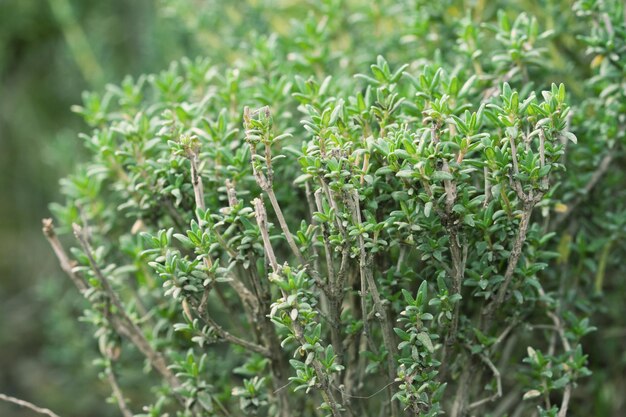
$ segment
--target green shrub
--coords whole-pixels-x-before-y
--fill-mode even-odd
[[[79,244],[70,261],[48,219],[43,228],[67,273],[88,302],[83,319],[95,325],[103,372],[111,384],[115,400],[125,416],[202,415],[354,416],[367,415],[517,415],[566,416],[576,386],[590,374],[581,339],[594,329],[588,318],[595,308],[588,295],[593,285],[601,292],[610,251],[623,232],[624,214],[605,211],[595,214],[611,233],[609,240],[586,243],[598,230],[593,219],[576,219],[582,202],[606,173],[623,141],[624,18],[619,2],[577,2],[579,16],[595,21],[592,32],[576,42],[590,46],[595,73],[585,88],[590,98],[578,101],[573,112],[563,84],[555,83],[549,69],[564,56],[550,53],[552,32],[540,33],[537,20],[521,13],[515,20],[501,11],[495,23],[482,26],[470,18],[454,20],[443,6],[418,4],[358,13],[344,10],[339,2],[326,2],[284,36],[256,37],[232,66],[214,65],[206,59],[181,60],[159,74],[128,79],[103,94],[85,93],[84,104],[75,109],[93,129],[82,137],[93,157],[62,184],[67,204],[51,206],[63,232],[72,228]],[[117,379],[122,354],[135,348],[158,377],[153,403],[145,408],[126,400]],[[590,285],[568,281],[576,264],[597,274]],[[588,265],[599,245],[605,249],[599,265]],[[422,41],[424,45],[415,54],[402,48]]]

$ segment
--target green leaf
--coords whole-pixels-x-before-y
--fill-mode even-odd
[[[424,207],[424,214],[426,217],[430,217],[430,215],[433,205],[432,201],[430,201],[426,203]]]
[[[442,171],[436,171],[431,175],[431,179],[438,181],[445,180],[453,180],[454,178],[452,174],[448,172]]]
[[[430,337],[428,333],[424,332],[419,332],[416,337],[419,342],[431,353],[435,350]]]

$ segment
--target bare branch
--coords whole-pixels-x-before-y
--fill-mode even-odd
[[[88,288],[86,283],[82,277],[74,273],[72,263],[57,236],[54,229],[53,221],[50,217],[42,220],[44,234],[56,255],[62,269],[68,276],[70,278],[81,294]]]
[[[73,224],[74,233],[88,259],[92,269],[96,277],[100,282],[105,292],[117,310],[116,314],[113,317],[119,316],[119,320],[114,320],[114,324],[119,332],[126,335],[144,355],[155,369],[162,375],[172,388],[176,388],[180,387],[180,383],[175,375],[171,372],[165,359],[162,354],[154,350],[144,335],[142,331],[132,319],[128,316],[124,307],[116,292],[115,292],[97,264],[93,256],[93,251],[89,243],[83,233],[83,228],[77,224]]]
[[[259,228],[261,232],[262,239],[264,244],[265,252],[268,262],[272,268],[274,272],[278,272],[278,263],[270,241],[269,236],[267,220],[267,213],[264,204],[260,198],[253,199],[253,203],[255,210],[255,214]]]
[[[128,406],[125,398],[120,388],[113,370],[110,366],[106,371],[107,378],[112,390],[120,411],[124,417],[132,417],[134,415]]]
[[[489,367],[494,376],[496,380],[497,391],[492,395],[472,403],[468,406],[468,410],[476,408],[486,403],[494,401],[502,396],[502,386],[501,377],[500,373],[489,358],[483,353],[480,353],[479,356],[482,361]]]
[[[206,206],[205,207],[203,184],[198,171],[198,155],[197,151],[188,156],[191,164],[191,175],[194,192],[196,207],[205,210]]]
[[[266,357],[272,357],[271,352],[265,347],[243,339],[236,336],[230,333],[224,329],[208,314],[204,314],[203,317],[207,324],[209,324],[222,339],[226,341],[242,347],[252,352],[254,352]]]
[[[12,403],[21,407],[27,408],[37,413],[46,415],[50,417],[59,417],[57,414],[46,408],[42,408],[35,405],[29,402],[10,396],[0,393],[0,400],[7,402]]]
[[[494,311],[502,304],[505,298],[507,289],[511,282],[518,262],[521,256],[524,243],[525,243],[527,231],[528,231],[529,223],[533,208],[533,204],[524,204],[521,221],[518,227],[518,233],[512,249],[509,256],[509,261],[504,276],[504,280],[500,287],[495,302],[494,300],[493,311]]]
[[[397,370],[394,361],[393,355],[396,350],[396,345],[394,338],[393,326],[390,322],[387,312],[384,306],[374,278],[371,267],[371,255],[367,256],[363,235],[359,234],[358,238],[360,258],[359,263],[362,291],[361,297],[364,299],[366,295],[365,291],[369,290],[372,296],[375,311],[382,330],[383,342],[387,351],[387,356],[388,374],[391,381],[395,380]],[[353,190],[352,194],[347,196],[346,201],[348,206],[352,213],[353,219],[358,226],[362,228],[362,223],[359,198],[357,192]],[[390,394],[391,408],[391,412],[392,416],[399,416],[398,404],[392,400]],[[363,311],[364,316],[367,313]],[[391,395],[391,388],[389,392]]]

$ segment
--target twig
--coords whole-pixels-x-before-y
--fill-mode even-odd
[[[293,238],[291,234],[273,189],[273,174],[271,152],[269,138],[265,138],[263,141],[265,149],[265,163],[267,173],[264,173],[257,165],[254,160],[256,153],[256,142],[250,138],[253,134],[251,123],[251,112],[249,108],[245,106],[244,111],[244,125],[246,132],[247,140],[251,148],[251,164],[253,169],[253,173],[256,180],[261,189],[267,194],[276,215],[281,228],[290,248],[298,260],[299,264],[306,265],[304,258]],[[269,118],[269,108],[259,109],[266,112]]]
[[[573,357],[571,353],[572,349],[568,339],[565,333],[562,322],[558,316],[550,311],[545,312],[552,320],[556,328],[558,334],[560,338],[562,344],[565,351],[570,353],[570,358]],[[572,389],[572,384],[568,383],[565,388],[560,408],[557,417],[566,417]],[[543,296],[543,290],[541,295]]]
[[[518,233],[509,257],[509,261],[504,276],[504,280],[499,289],[494,306],[494,311],[502,304],[505,298],[507,289],[512,279],[520,257],[521,257],[523,246],[525,242],[533,207],[531,204],[524,204],[521,221],[518,228]]]
[[[165,359],[162,354],[154,350],[139,327],[132,320],[128,315],[118,296],[98,266],[93,256],[93,251],[82,231],[82,227],[76,224],[73,224],[74,233],[88,259],[92,269],[95,275],[100,282],[105,292],[117,310],[120,321],[113,321],[119,331],[127,336],[144,355],[155,369],[162,375],[172,388],[179,388],[181,385],[176,376],[171,372]]]
[[[267,259],[271,266],[274,273],[279,272],[280,268],[276,260],[276,256],[269,240],[269,233],[267,227],[267,216],[265,208],[261,200],[258,198],[253,200],[257,222],[261,233]],[[318,380],[318,384],[325,402],[330,406],[331,412],[334,417],[340,416],[339,407],[330,390],[328,377],[324,372],[321,364],[317,358],[312,360],[312,365],[316,373]],[[307,343],[304,337],[304,331],[297,319],[292,321],[294,336],[302,346]],[[285,299],[288,297],[282,289],[281,291]]]
[[[27,408],[37,413],[46,415],[50,417],[58,417],[60,416],[46,408],[42,408],[35,405],[29,402],[10,396],[0,393],[0,400],[2,400],[22,407]]]
[[[153,367],[165,378],[172,388],[178,388],[180,384],[177,379],[168,368],[164,358],[159,353],[154,351],[137,326],[126,314],[117,296],[114,293],[114,297],[117,301],[118,314],[123,316],[122,318],[112,315],[108,317],[116,332],[128,338],[150,362]],[[58,239],[54,230],[52,219],[43,219],[43,231],[59,260],[61,267],[76,286],[80,293],[84,295],[87,285],[83,277],[75,273],[65,250]],[[92,265],[96,265],[89,244],[85,241],[89,250],[85,251]],[[103,279],[103,287],[106,285],[112,291],[108,282],[103,276],[101,271],[96,267],[98,279]],[[178,400],[182,402],[182,398],[176,392],[174,395]],[[80,238],[84,240],[84,235]]]
[[[363,235],[360,232],[358,236],[359,252],[359,268],[361,276],[362,293],[367,288],[371,294],[375,311],[381,326],[383,338],[383,343],[387,351],[388,374],[391,381],[395,380],[397,370],[394,362],[393,353],[396,351],[393,333],[393,327],[390,322],[375,281],[373,275],[371,267],[371,256],[367,256]],[[347,196],[346,200],[348,207],[352,212],[353,220],[358,227],[362,228],[362,223],[359,198],[357,193],[354,189],[351,194]],[[392,416],[399,416],[398,406],[395,401],[391,400],[391,385],[389,391],[389,396],[391,404],[391,412]],[[366,293],[361,294],[362,299],[365,299]],[[364,316],[364,325],[367,320]],[[365,310],[362,315],[366,315]]]
[[[128,406],[125,398],[120,388],[113,370],[110,366],[106,371],[107,378],[112,390],[120,411],[124,417],[133,417],[134,414],[131,411]]]
[[[286,417],[290,417],[291,414],[289,402],[288,393],[278,389],[277,385],[283,385],[284,379],[285,360],[281,353],[281,347],[274,328],[266,324],[266,334],[270,348],[271,359],[270,364],[273,373],[277,380],[274,387],[279,397],[279,411],[281,416]],[[253,200],[255,210],[255,215],[261,234],[267,261],[274,272],[278,272],[279,266],[269,238],[269,234],[267,220],[267,214],[263,202],[259,197]],[[262,311],[259,318],[260,323],[267,323],[266,317],[262,316],[266,313]]]
[[[189,154],[189,158],[191,166],[191,175],[192,183],[194,191],[194,195],[196,207],[202,210],[206,209],[204,198],[203,184],[198,172],[198,168],[197,164],[198,160],[198,152],[196,151]]]
[[[195,205],[198,224],[201,229],[205,229],[198,212],[206,210],[205,199],[202,179],[198,169],[199,144],[190,141],[183,144],[188,159],[190,160],[192,185],[194,190]],[[251,318],[251,311],[258,311],[258,301],[243,282],[235,278],[228,282],[230,287],[235,291],[242,302],[246,315]],[[228,254],[231,258],[235,259],[237,254],[227,243],[219,232],[214,227],[211,231],[221,246]],[[227,180],[226,184],[229,206],[236,204],[236,196],[234,188],[231,182]],[[207,272],[211,270],[213,264],[208,253],[201,257]],[[201,304],[200,310],[203,309]]]
[[[564,391],[563,397],[559,411],[557,417],[566,417],[568,409],[569,402],[571,397],[572,388],[572,384],[567,384]]]
[[[82,277],[74,273],[72,263],[69,258],[57,236],[54,229],[52,218],[47,218],[42,220],[43,227],[42,229],[44,234],[51,246],[58,260],[62,270],[65,272],[77,288],[81,294],[88,288],[86,283]]]
[[[331,413],[333,417],[340,417],[341,415],[339,405],[332,394],[330,378],[325,372],[321,363],[316,357],[311,362],[317,377],[320,390],[323,398],[330,408]],[[295,337],[301,345],[305,345],[307,342],[304,336],[304,331],[297,319],[292,321],[293,328]],[[283,293],[286,299],[286,294]]]
[[[492,395],[472,403],[468,406],[468,410],[478,407],[486,403],[494,401],[502,396],[502,386],[501,377],[500,373],[489,358],[484,354],[480,352],[479,356],[484,363],[489,367],[493,374],[496,380],[497,391]]]
[[[271,357],[272,355],[270,351],[265,347],[246,340],[240,338],[232,334],[225,330],[212,318],[207,314],[203,317],[206,321],[215,331],[222,339],[229,342],[242,347],[248,350],[259,354],[265,357]]]
[[[489,204],[490,200],[492,196],[491,190],[490,171],[489,169],[486,165],[484,168],[484,192],[485,198],[483,204],[483,208],[487,208]]]
[[[267,214],[263,203],[260,198],[255,198],[252,202],[254,206],[256,219],[260,229],[262,238],[264,245],[266,257],[268,262],[272,268],[274,272],[278,272],[278,263],[272,247],[269,236],[267,221]]]
[[[473,362],[470,360],[468,365],[462,371],[454,398],[452,408],[450,413],[451,417],[458,417],[464,415],[467,404],[468,391],[470,379],[472,375]]]

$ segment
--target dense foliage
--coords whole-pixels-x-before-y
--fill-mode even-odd
[[[573,48],[588,49],[592,74],[586,82],[563,75],[576,94],[572,99],[551,69],[571,60],[554,32],[542,32],[535,17],[500,11],[494,21],[480,22],[489,16],[481,2],[464,18],[455,18],[446,3],[401,2],[392,7],[352,6],[332,1],[315,3],[310,16],[279,35],[253,37],[230,66],[202,58],[177,61],[161,73],[127,79],[101,93],[85,93],[83,105],[74,108],[93,130],[81,136],[92,158],[61,183],[67,202],[51,206],[61,233],[73,230],[78,244],[70,259],[48,219],[43,228],[64,269],[88,302],[83,319],[93,324],[102,360],[98,363],[124,416],[276,415],[281,416],[440,415],[587,415],[594,409],[582,392],[595,389],[583,337],[596,329],[588,317],[600,308],[606,268],[617,268],[624,225],[622,174],[606,175],[621,157],[624,129],[625,15],[620,2],[579,1],[573,9],[585,30]],[[153,402],[144,407],[126,399],[120,369],[142,364],[134,359],[139,352],[155,376]],[[617,203],[587,212],[584,204],[590,194]]]

